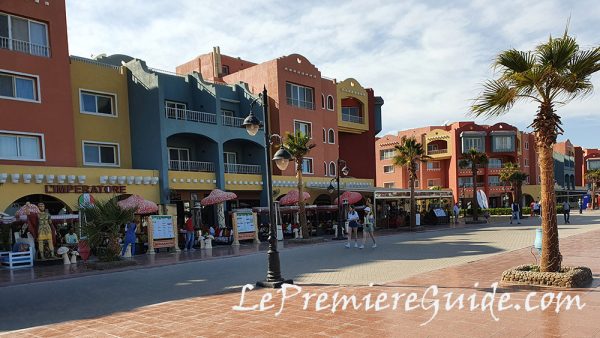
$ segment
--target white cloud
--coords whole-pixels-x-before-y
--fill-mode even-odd
[[[129,0],[79,1],[67,0],[70,50],[72,54],[84,56],[102,53],[121,53],[144,59],[150,66],[170,70],[200,54],[210,52],[213,46],[220,46],[222,53],[260,63],[292,52],[304,55],[320,69],[323,75],[340,79],[354,77],[364,86],[374,88],[376,94],[384,97],[383,118],[384,132],[465,119],[470,100],[476,96],[481,84],[493,75],[490,65],[497,53],[508,48],[531,49],[550,35],[557,36],[563,32],[567,19],[571,17],[570,32],[576,36],[583,48],[599,44],[600,8],[593,0],[564,1],[554,0],[535,2],[524,0],[498,1],[493,0],[425,1],[362,0],[336,1],[241,1],[231,0],[213,1],[183,0],[161,1]],[[594,95],[583,101],[577,101],[559,109],[572,141],[590,147],[600,147],[590,133],[580,132],[589,129],[589,121],[597,118],[600,105],[600,95]],[[534,105],[518,105],[514,111],[499,119],[525,128],[535,112]],[[593,80],[600,91],[600,73]]]

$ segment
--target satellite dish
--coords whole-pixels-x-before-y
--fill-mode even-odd
[[[488,209],[488,203],[487,196],[483,190],[479,189],[478,191],[477,189],[477,199],[479,206],[483,209]]]

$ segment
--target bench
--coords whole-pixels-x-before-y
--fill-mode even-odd
[[[28,251],[20,252],[0,252],[0,262],[2,267],[6,267],[10,269],[25,267],[33,267],[33,250],[30,246]]]

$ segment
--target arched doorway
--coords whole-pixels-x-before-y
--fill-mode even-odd
[[[71,213],[73,210],[71,206],[59,199],[53,196],[42,194],[33,194],[24,196],[14,201],[4,212],[10,215],[14,215],[18,209],[24,205],[28,202],[34,204],[43,203],[50,214],[54,215],[58,214]]]
[[[314,203],[316,205],[331,205],[332,203],[332,197],[327,194],[321,194],[315,198]]]

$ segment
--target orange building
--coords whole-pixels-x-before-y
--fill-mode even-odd
[[[499,174],[503,164],[509,162],[518,163],[522,171],[526,172],[531,177],[538,177],[533,139],[533,135],[521,132],[515,127],[505,123],[499,123],[492,125],[479,125],[472,122],[458,122],[450,125],[440,126],[430,126],[402,131],[395,135],[385,135],[376,141],[376,156],[377,186],[387,188],[408,188],[408,175],[405,168],[393,166],[393,157],[395,153],[395,146],[400,144],[401,137],[414,137],[422,144],[431,160],[419,166],[418,177],[416,184],[416,189],[430,189],[434,187],[451,188],[456,199],[468,199],[472,197],[473,191],[472,173],[470,169],[461,169],[458,164],[461,158],[461,154],[473,148],[486,153],[489,159],[488,165],[478,171],[476,185],[486,193],[490,202],[490,207],[499,207],[506,203],[507,187],[499,180]]]
[[[70,75],[65,7],[65,1],[49,0],[45,1],[3,1],[0,10],[0,118],[2,122],[0,128],[0,165],[55,166],[74,166],[76,162],[73,126]]]
[[[304,56],[297,54],[292,54],[258,64],[238,58],[222,55],[216,46],[211,53],[205,54],[177,67],[177,73],[186,74],[194,71],[200,73],[203,79],[216,82],[235,83],[246,82],[251,92],[258,94],[266,87],[269,96],[270,132],[285,137],[286,133],[302,132],[311,136],[312,142],[316,145],[304,159],[303,172],[308,187],[325,189],[328,184],[320,181],[311,182],[311,178],[335,177],[337,170],[337,160],[342,158],[350,169],[350,177],[364,180],[354,185],[350,184],[345,187],[354,189],[367,188],[374,185],[375,166],[364,160],[374,156],[373,143],[376,135],[381,129],[381,108],[383,101],[380,97],[376,97],[372,89],[364,88],[354,79],[347,79],[341,82],[322,76],[321,71]],[[290,166],[284,172],[273,167],[274,174],[291,177],[295,176],[295,166]]]

